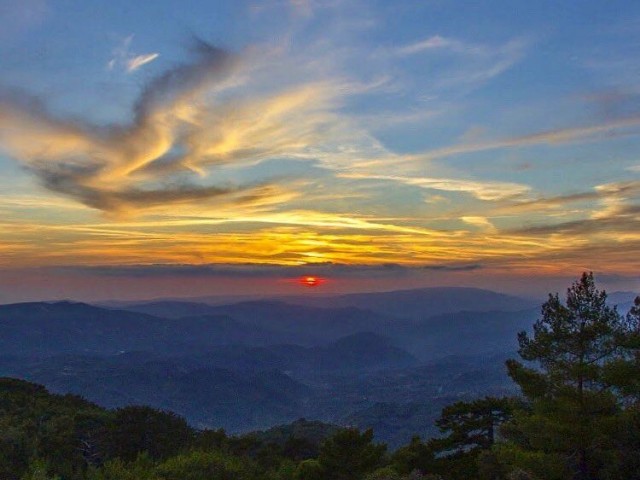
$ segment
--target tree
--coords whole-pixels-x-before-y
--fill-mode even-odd
[[[490,448],[494,444],[498,427],[510,417],[513,401],[507,398],[486,397],[472,402],[457,402],[444,408],[440,419],[436,420],[436,424],[442,432],[449,435],[440,440],[441,449],[453,453],[467,453],[478,449],[482,450]]]
[[[301,462],[298,466],[294,474],[295,480],[323,480],[327,477],[324,476],[324,470],[319,461],[315,459],[308,459]]]
[[[423,473],[428,473],[434,470],[435,460],[433,449],[422,441],[419,436],[414,436],[409,444],[400,448],[394,452],[391,458],[391,463],[395,471],[401,474],[408,474],[417,470]]]
[[[146,452],[154,460],[164,459],[179,452],[193,441],[194,433],[183,418],[173,413],[161,411],[150,407],[142,406],[129,406],[117,410],[113,418],[106,426],[105,443],[108,458],[120,458],[126,461],[134,461],[140,453]]]
[[[497,448],[502,460],[529,471],[540,477],[585,480],[597,479],[598,473],[611,458],[614,448],[607,433],[620,409],[619,398],[606,376],[611,363],[626,358],[629,333],[628,322],[619,315],[616,309],[608,306],[606,293],[596,289],[592,272],[585,274],[567,290],[566,304],[562,304],[557,294],[551,295],[542,308],[542,317],[534,324],[532,336],[525,332],[518,334],[519,353],[523,360],[537,364],[537,369],[514,360],[507,361],[508,374],[520,387],[529,404],[528,410],[520,410],[504,431],[512,442]]]
[[[609,384],[616,388],[617,393],[622,397],[624,402],[627,406],[640,404],[640,297],[636,297],[634,303],[626,317],[625,333],[621,342],[625,350],[624,355],[620,355],[615,359],[609,362],[605,366],[605,377]]]
[[[191,451],[170,458],[157,467],[156,471],[160,479],[167,480],[248,480],[254,478],[252,462],[220,452],[213,452]]]
[[[379,467],[386,451],[386,444],[373,444],[373,431],[369,429],[361,434],[357,428],[342,429],[325,441],[321,447],[318,462],[323,471],[325,480],[356,480]]]
[[[34,459],[30,463],[26,473],[22,476],[21,480],[60,480],[59,476],[52,477],[48,475],[48,465],[44,460],[40,459]]]
[[[495,442],[498,428],[511,416],[513,400],[506,398],[485,397],[471,402],[457,402],[444,408],[441,416],[435,423],[446,436],[429,441],[428,445],[435,456],[435,471],[442,474],[446,473],[452,478],[459,478],[464,479],[478,476],[478,457],[481,452],[489,450]]]

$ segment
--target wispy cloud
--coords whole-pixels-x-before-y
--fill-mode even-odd
[[[158,58],[159,54],[157,53],[153,53],[149,54],[140,55],[136,56],[127,61],[127,71],[132,72],[138,69],[144,65],[149,63]]]
[[[492,201],[521,196],[527,193],[531,190],[529,186],[510,182],[478,181],[448,178],[410,177],[391,175],[384,175],[353,173],[342,173],[337,175],[344,178],[355,178],[392,181],[427,189],[454,192],[466,193],[475,197],[481,200]]]
[[[396,48],[395,53],[403,56],[408,55],[412,55],[432,50],[445,49],[458,53],[476,55],[487,55],[488,51],[486,47],[478,45],[468,44],[457,39],[443,37],[439,35],[435,35],[428,38],[406,45]]]
[[[147,84],[135,104],[132,123],[105,128],[87,121],[67,120],[51,114],[42,102],[24,95],[8,94],[0,98],[0,141],[9,154],[21,160],[41,181],[46,188],[74,198],[91,207],[106,211],[120,213],[152,206],[232,196],[263,187],[265,183],[245,182],[238,184],[222,181],[209,183],[210,168],[228,165],[250,165],[279,156],[294,158],[324,158],[329,156],[323,144],[334,132],[338,134],[342,124],[333,112],[336,95],[340,95],[341,88],[315,79],[260,91],[239,89],[256,69],[269,68],[268,59],[257,60],[256,56],[231,54],[199,41],[195,46],[193,61],[170,69]],[[349,135],[343,128],[342,136]]]
[[[159,53],[136,54],[131,51],[131,46],[134,36],[135,35],[130,35],[122,40],[120,44],[113,50],[111,59],[107,63],[107,67],[110,71],[116,68],[121,68],[127,72],[131,73],[137,70],[144,65],[153,61],[159,57]]]
[[[573,143],[593,142],[613,139],[620,136],[635,136],[640,135],[640,116],[634,116],[615,120],[595,125],[561,128],[529,134],[498,139],[489,139],[481,141],[463,142],[440,148],[429,150],[419,153],[407,154],[398,158],[398,162],[421,162],[468,154],[494,150],[520,148],[538,145],[547,145],[552,146]],[[372,166],[379,165],[382,161],[372,160],[365,165]]]
[[[479,216],[463,216],[459,218],[464,222],[468,224],[478,228],[482,230],[495,232],[496,230],[495,226],[485,217]]]
[[[437,64],[438,68],[431,74],[429,83],[434,92],[455,89],[473,89],[500,75],[522,60],[526,52],[530,42],[522,38],[512,39],[500,44],[493,45],[469,42],[457,38],[434,35],[424,39],[401,46],[385,49],[383,54],[394,56],[401,59],[410,58],[415,61],[414,57],[419,56],[430,58],[434,57],[441,60]]]

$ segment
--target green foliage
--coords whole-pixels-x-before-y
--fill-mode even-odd
[[[371,473],[366,476],[364,480],[402,480],[401,475],[394,469],[390,467],[384,467],[379,469],[378,469]]]
[[[325,471],[318,460],[313,459],[309,459],[301,462],[298,466],[295,472],[294,477],[295,480],[323,480],[325,477]]]
[[[629,480],[640,480],[640,406],[637,404],[625,410],[618,418],[615,425],[611,433],[614,447],[612,454],[608,460],[601,473],[602,478],[608,480],[626,479]]]
[[[163,480],[248,480],[252,478],[252,471],[250,462],[218,452],[213,452],[191,451],[168,459],[157,467],[156,471],[159,478]]]
[[[92,468],[88,470],[87,480],[159,480],[155,472],[155,464],[146,454],[142,454],[133,462],[126,463],[121,459],[117,458],[106,462],[99,468]]]
[[[56,476],[50,476],[48,473],[49,468],[47,464],[44,460],[40,459],[34,459],[29,465],[26,472],[21,478],[21,480],[60,480],[60,477]]]
[[[164,412],[147,406],[132,406],[118,409],[106,427],[105,438],[105,446],[108,457],[117,457],[127,461],[133,461],[143,452],[148,453],[151,458],[157,460],[167,458],[177,453],[192,441],[194,433],[183,418],[169,412]]]
[[[435,467],[435,459],[433,449],[422,441],[419,437],[415,436],[408,445],[400,448],[391,456],[391,463],[394,469],[401,474],[408,474],[416,470],[424,473],[433,471]]]
[[[436,423],[445,437],[429,441],[428,446],[435,456],[430,470],[447,474],[449,478],[456,479],[476,478],[479,474],[478,467],[478,458],[480,453],[491,448],[495,442],[498,428],[511,416],[514,403],[513,399],[487,397],[471,402],[458,402],[444,408],[441,416]]]
[[[507,361],[508,373],[520,387],[529,404],[515,413],[512,420],[503,430],[509,442],[498,446],[495,450],[500,461],[514,470],[518,468],[541,479],[562,479],[571,478],[586,480],[601,478],[602,473],[615,455],[616,446],[611,433],[620,418],[623,399],[618,395],[624,388],[616,388],[610,379],[619,378],[633,380],[629,347],[633,335],[632,318],[624,318],[606,304],[606,293],[596,289],[593,274],[586,273],[568,289],[565,305],[561,303],[557,294],[551,295],[542,308],[542,317],[534,325],[532,338],[525,332],[519,333],[520,355],[525,361],[538,363],[536,369],[514,360]]]
[[[356,429],[350,428],[338,432],[331,437],[322,445],[318,459],[326,480],[356,480],[380,467],[386,450],[386,444],[373,444],[373,433],[371,429],[361,433]]]
[[[16,379],[0,378],[0,478],[18,479],[26,475],[36,475],[33,462],[42,461],[49,466],[47,474],[73,480],[83,478],[85,470],[95,458],[89,455],[89,451],[98,448],[97,441],[92,433],[100,429],[108,419],[108,412],[76,396],[70,395],[50,395],[44,387]],[[37,473],[42,470],[38,466]]]
[[[441,417],[436,422],[441,431],[448,436],[437,442],[442,451],[447,451],[451,453],[466,453],[478,449],[486,449],[491,447],[495,441],[497,428],[511,416],[513,401],[507,398],[486,397],[472,402],[458,402],[444,408]]]
[[[205,450],[222,450],[228,448],[229,439],[224,429],[213,430],[209,429],[205,429],[194,433],[193,447],[196,449]]]

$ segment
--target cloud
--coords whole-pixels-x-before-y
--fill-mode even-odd
[[[490,201],[502,200],[523,195],[530,191],[530,187],[520,184],[509,182],[476,181],[446,178],[416,177],[410,177],[391,175],[383,175],[352,173],[345,173],[337,175],[344,178],[355,178],[385,180],[397,182],[432,190],[467,193],[481,200]]]
[[[328,262],[300,265],[269,265],[253,263],[219,264],[204,264],[200,265],[184,264],[164,264],[113,266],[66,266],[50,267],[54,272],[103,276],[142,278],[153,277],[227,277],[248,278],[289,278],[307,275],[311,272],[316,275],[326,276],[332,278],[345,278],[368,277],[375,274],[376,278],[385,277],[396,277],[417,274],[421,271],[460,272],[474,271],[484,267],[480,264],[457,264],[453,263],[407,266],[392,263],[384,264],[365,264],[353,265]]]
[[[212,168],[228,166],[248,166],[276,157],[340,160],[341,156],[350,156],[348,143],[339,146],[344,150],[332,156],[335,146],[326,145],[351,133],[334,113],[336,95],[343,94],[339,86],[318,80],[301,79],[289,84],[268,86],[278,66],[270,63],[273,59],[253,53],[233,54],[197,40],[192,49],[192,61],[172,68],[147,82],[135,103],[131,122],[107,126],[96,125],[87,120],[67,119],[55,115],[38,99],[13,91],[0,94],[0,143],[7,153],[22,162],[47,189],[73,198],[90,207],[113,213],[127,213],[157,205],[227,198],[265,186],[269,181],[235,183],[213,178]]]
[[[496,231],[495,227],[486,217],[478,216],[463,216],[459,218],[464,222],[468,224],[479,228],[486,231]]]
[[[623,208],[618,208],[615,216],[605,217],[589,218],[555,224],[526,227],[515,231],[514,233],[530,235],[549,235],[553,234],[576,235],[584,235],[599,234],[603,237],[610,237],[611,240],[623,241],[627,234],[636,239],[640,238],[640,205],[631,205]],[[609,244],[607,248],[613,248]]]
[[[576,193],[539,198],[511,203],[497,207],[492,213],[497,214],[520,214],[528,212],[548,212],[552,210],[566,210],[570,204],[578,204],[583,203],[587,204],[582,210],[591,210],[591,218],[597,218],[613,216],[627,204],[640,199],[640,181],[626,181],[603,184],[594,186],[592,190]],[[599,204],[603,208],[596,208]]]
[[[569,204],[596,200],[600,197],[599,192],[593,191],[582,192],[570,194],[547,197],[542,197],[531,200],[525,200],[498,207],[494,212],[501,214],[520,214],[530,212],[546,211],[552,209],[565,208]]]
[[[127,61],[127,71],[132,72],[136,70],[146,64],[151,62],[156,59],[160,55],[157,53],[150,53],[152,54],[139,55]]]
[[[425,270],[439,271],[456,272],[462,272],[479,270],[485,267],[481,264],[473,263],[475,264],[459,265],[452,264],[446,265],[429,265],[422,267]]]
[[[107,63],[107,69],[112,70],[118,67],[124,69],[127,73],[131,73],[137,70],[144,65],[153,61],[159,57],[159,53],[135,54],[131,52],[131,44],[135,35],[130,35],[122,40],[121,44],[113,50],[111,59]]]
[[[433,35],[434,36],[405,45],[385,50],[384,52],[400,59],[408,57],[415,61],[414,57],[418,56],[430,58],[434,56],[439,59],[438,68],[431,75],[431,86],[436,90],[448,90],[452,88],[461,88],[465,89],[474,88],[501,74],[509,69],[523,58],[529,42],[521,38],[513,39],[499,45],[489,45],[467,42],[456,38]]]
[[[524,205],[530,207],[562,208],[567,203],[582,201],[596,202],[588,211],[588,216],[574,220],[552,224],[530,226],[518,230],[517,233],[533,235],[549,235],[553,234],[576,235],[590,235],[591,237],[608,238],[617,242],[633,239],[640,239],[640,216],[640,181],[625,181],[596,185],[592,191],[537,200]]]
[[[539,145],[547,145],[551,146],[571,143],[588,142],[613,139],[622,136],[636,136],[640,134],[640,115],[614,120],[596,125],[562,128],[506,138],[480,141],[465,141],[445,147],[408,154],[396,157],[396,163],[414,163],[442,159],[459,155],[471,154],[480,152],[513,148],[520,148]],[[372,160],[363,165],[368,167],[377,166],[389,159],[382,158]]]
[[[135,179],[135,171],[158,159],[170,156],[180,141],[179,130],[186,122],[192,103],[201,91],[209,85],[218,83],[230,74],[235,60],[228,53],[200,42],[195,49],[194,62],[175,67],[148,84],[137,101],[133,124],[104,127],[85,122],[62,119],[51,114],[42,103],[26,95],[6,94],[0,97],[0,142],[9,154],[24,162],[27,168],[38,177],[44,186],[52,191],[73,197],[88,206],[106,211],[119,211],[158,203],[210,198],[238,191],[237,187],[202,185],[174,178],[153,178],[146,182]]]
[[[499,140],[457,145],[425,153],[422,158],[441,158],[454,155],[506,148],[510,148],[544,144],[550,145],[574,142],[582,140],[592,140],[606,138],[612,138],[614,133],[620,133],[632,129],[630,133],[637,135],[639,131],[635,128],[640,126],[640,116],[612,121],[598,125],[566,128],[553,130]]]
[[[453,47],[455,45],[460,44],[450,39],[447,39],[439,35],[435,35],[424,40],[400,47],[396,49],[396,53],[400,55],[411,55],[428,50]]]

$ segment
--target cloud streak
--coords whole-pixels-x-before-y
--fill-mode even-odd
[[[481,264],[462,264],[448,263],[417,266],[407,266],[393,263],[383,264],[366,264],[354,265],[326,262],[309,265],[267,265],[254,263],[234,264],[214,264],[192,265],[166,264],[115,266],[74,266],[50,267],[53,271],[64,273],[76,273],[103,276],[128,277],[138,278],[167,276],[174,277],[208,277],[271,278],[275,277],[288,278],[304,275],[312,271],[317,275],[324,275],[334,278],[365,277],[372,275],[390,277],[405,276],[425,270],[443,272],[465,272],[477,270],[484,268]]]
[[[542,145],[555,145],[611,139],[623,135],[640,135],[640,115],[626,118],[612,120],[601,124],[585,126],[562,128],[500,139],[460,143],[449,146],[404,156],[403,161],[408,162],[442,159],[459,155],[477,153],[486,151]]]
[[[137,70],[143,66],[153,61],[159,57],[159,53],[155,52],[146,54],[133,54],[131,51],[131,46],[134,36],[130,35],[123,40],[121,44],[117,48],[113,50],[113,57],[107,62],[107,67],[110,71],[118,67],[123,68],[127,73],[131,73]]]
[[[139,55],[127,61],[127,71],[132,72],[149,63],[153,61],[159,57],[159,53],[150,53],[152,54]]]
[[[510,182],[476,181],[447,178],[413,177],[390,175],[360,174],[358,173],[343,173],[338,176],[345,178],[361,179],[384,180],[402,183],[408,185],[420,187],[425,189],[454,192],[466,193],[480,200],[489,201],[503,200],[524,195],[530,191],[530,187],[520,184]]]
[[[252,165],[279,155],[292,158],[314,158],[327,154],[316,148],[338,122],[331,112],[335,95],[330,85],[319,81],[309,82],[263,91],[241,90],[256,69],[270,66],[252,64],[256,59],[227,52],[200,41],[196,41],[191,62],[176,66],[151,80],[143,89],[133,108],[133,120],[129,123],[104,126],[93,124],[87,120],[70,120],[53,115],[43,103],[27,95],[9,91],[0,97],[0,143],[8,154],[21,161],[47,189],[73,198],[92,208],[118,214],[140,210],[157,205],[230,198],[244,192],[248,194],[267,185],[267,181],[239,183],[216,179],[212,167]],[[152,55],[132,59],[131,67],[135,69],[156,57]]]

